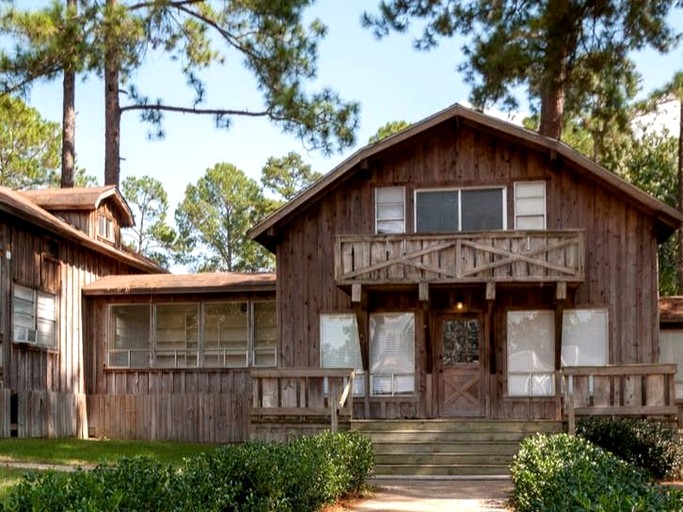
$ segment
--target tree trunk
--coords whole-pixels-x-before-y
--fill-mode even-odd
[[[106,0],[108,20],[105,22],[109,24],[105,32],[105,60],[104,65],[105,99],[105,185],[114,185],[119,186],[120,176],[120,125],[121,113],[119,101],[119,54],[111,35],[113,28],[110,24],[116,23],[110,16],[118,0]]]
[[[541,111],[539,131],[540,134],[559,140],[561,137],[565,94],[561,79],[550,78],[541,97]]]
[[[680,113],[679,125],[678,156],[677,169],[678,183],[678,204],[679,210],[683,211],[683,95],[680,95],[679,102],[679,115]],[[683,290],[683,226],[678,231],[678,288],[677,293],[680,294]]]
[[[60,184],[62,188],[69,188],[74,186],[75,166],[75,72],[71,63],[67,63],[64,70],[63,81],[63,106],[62,129],[61,180]],[[77,12],[77,0],[66,0],[67,12],[67,16],[74,16]]]

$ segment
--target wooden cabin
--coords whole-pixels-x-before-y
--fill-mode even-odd
[[[193,275],[113,275],[97,280],[84,288],[86,303],[85,383],[90,437],[166,440],[221,443],[244,441],[250,438],[251,370],[274,367],[278,358],[276,340],[275,274],[204,273]]]
[[[154,263],[120,248],[120,227],[130,225],[132,218],[129,208],[115,187],[94,189],[66,189],[55,191],[16,192],[0,186],[0,437],[43,437],[86,436],[88,431],[85,392],[82,288],[101,277],[112,274],[157,273],[165,271]],[[113,220],[107,237],[100,236],[96,230],[97,218],[101,214]]]
[[[637,189],[560,142],[456,105],[380,142],[366,146],[250,231],[250,235],[277,256],[278,365],[283,377],[307,369],[354,368],[353,417],[357,419],[423,418],[560,419],[583,414],[673,414],[673,366],[658,364],[659,342],[657,247],[679,227],[683,214]]]

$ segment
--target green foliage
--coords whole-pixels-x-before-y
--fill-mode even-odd
[[[669,426],[660,422],[629,418],[605,418],[596,417],[581,420],[577,427],[577,434],[626,461],[643,469],[656,480],[679,478],[683,465],[683,448],[678,439],[678,432]]]
[[[171,255],[178,234],[167,224],[166,219],[168,208],[168,198],[162,183],[154,178],[147,176],[140,177],[129,177],[124,180],[122,186],[122,192],[132,210],[136,225],[125,230],[132,240],[136,252],[152,259],[161,265],[168,267]]]
[[[312,437],[304,437],[287,444],[265,443],[258,442],[226,446],[189,458],[178,469],[144,457],[124,459],[113,465],[100,465],[91,471],[80,471],[70,474],[47,473],[31,476],[10,490],[4,509],[10,511],[50,510],[57,512],[71,510],[113,511],[118,510],[146,510],[169,511],[184,510],[266,512],[311,512],[347,493],[358,492],[371,472],[373,456],[370,441],[358,433],[322,434]]]
[[[36,110],[28,106],[21,100],[8,95],[0,95],[0,185],[15,189],[45,188],[59,181],[60,149],[61,133],[59,124],[44,120]]]
[[[179,262],[190,265],[193,270],[202,271],[255,271],[273,268],[273,256],[247,236],[247,230],[275,208],[274,202],[265,198],[258,184],[242,171],[231,164],[221,163],[207,170],[204,176],[198,180],[197,185],[187,185],[184,199],[176,210],[175,218],[179,233]]]
[[[564,434],[544,435],[538,434],[527,438],[523,441],[510,469],[514,489],[512,499],[518,512],[559,512],[580,511],[617,512],[680,511],[683,506],[683,494],[679,491],[662,489],[648,479],[646,473],[585,440],[581,437]]]
[[[286,201],[290,200],[300,192],[322,176],[319,172],[313,171],[310,165],[305,163],[297,152],[291,152],[282,158],[270,157],[267,161],[261,172],[261,181],[264,187],[277,195]]]
[[[404,120],[399,120],[397,121],[392,121],[388,122],[384,125],[378,128],[374,135],[369,138],[368,143],[372,144],[380,141],[411,126],[411,123]]]

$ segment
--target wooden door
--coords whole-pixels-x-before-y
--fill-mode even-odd
[[[480,417],[485,415],[485,365],[483,321],[480,315],[450,314],[440,316],[438,322],[437,366],[439,371],[439,412],[442,417]]]

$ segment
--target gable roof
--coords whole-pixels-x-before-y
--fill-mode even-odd
[[[134,225],[134,219],[131,209],[115,185],[97,187],[56,188],[20,191],[20,193],[42,208],[49,211],[78,210],[96,210],[104,200],[110,199],[121,215],[122,220],[121,227],[130,227]]]
[[[663,241],[683,223],[683,213],[652,197],[586,157],[562,142],[460,105],[455,104],[412,125],[408,128],[383,140],[363,147],[294,198],[248,231],[248,235],[273,252],[277,242],[277,230],[294,214],[325,195],[328,190],[350,178],[356,171],[360,170],[368,159],[401,144],[433,127],[453,119],[457,119],[471,126],[504,135],[528,147],[547,153],[553,158],[562,158],[578,172],[595,179],[610,188],[624,195],[637,206],[654,216],[657,226],[658,240]]]
[[[224,272],[220,273],[176,274],[141,275],[113,275],[104,277],[90,284],[83,288],[84,295],[102,295],[160,294],[228,292],[270,291],[276,292],[276,277],[274,273],[235,273]]]
[[[80,244],[102,254],[113,258],[144,272],[166,273],[167,271],[149,259],[130,252],[117,249],[107,244],[94,239],[60,219],[36,204],[26,196],[24,192],[19,192],[0,186],[0,211],[16,217],[62,237]]]

